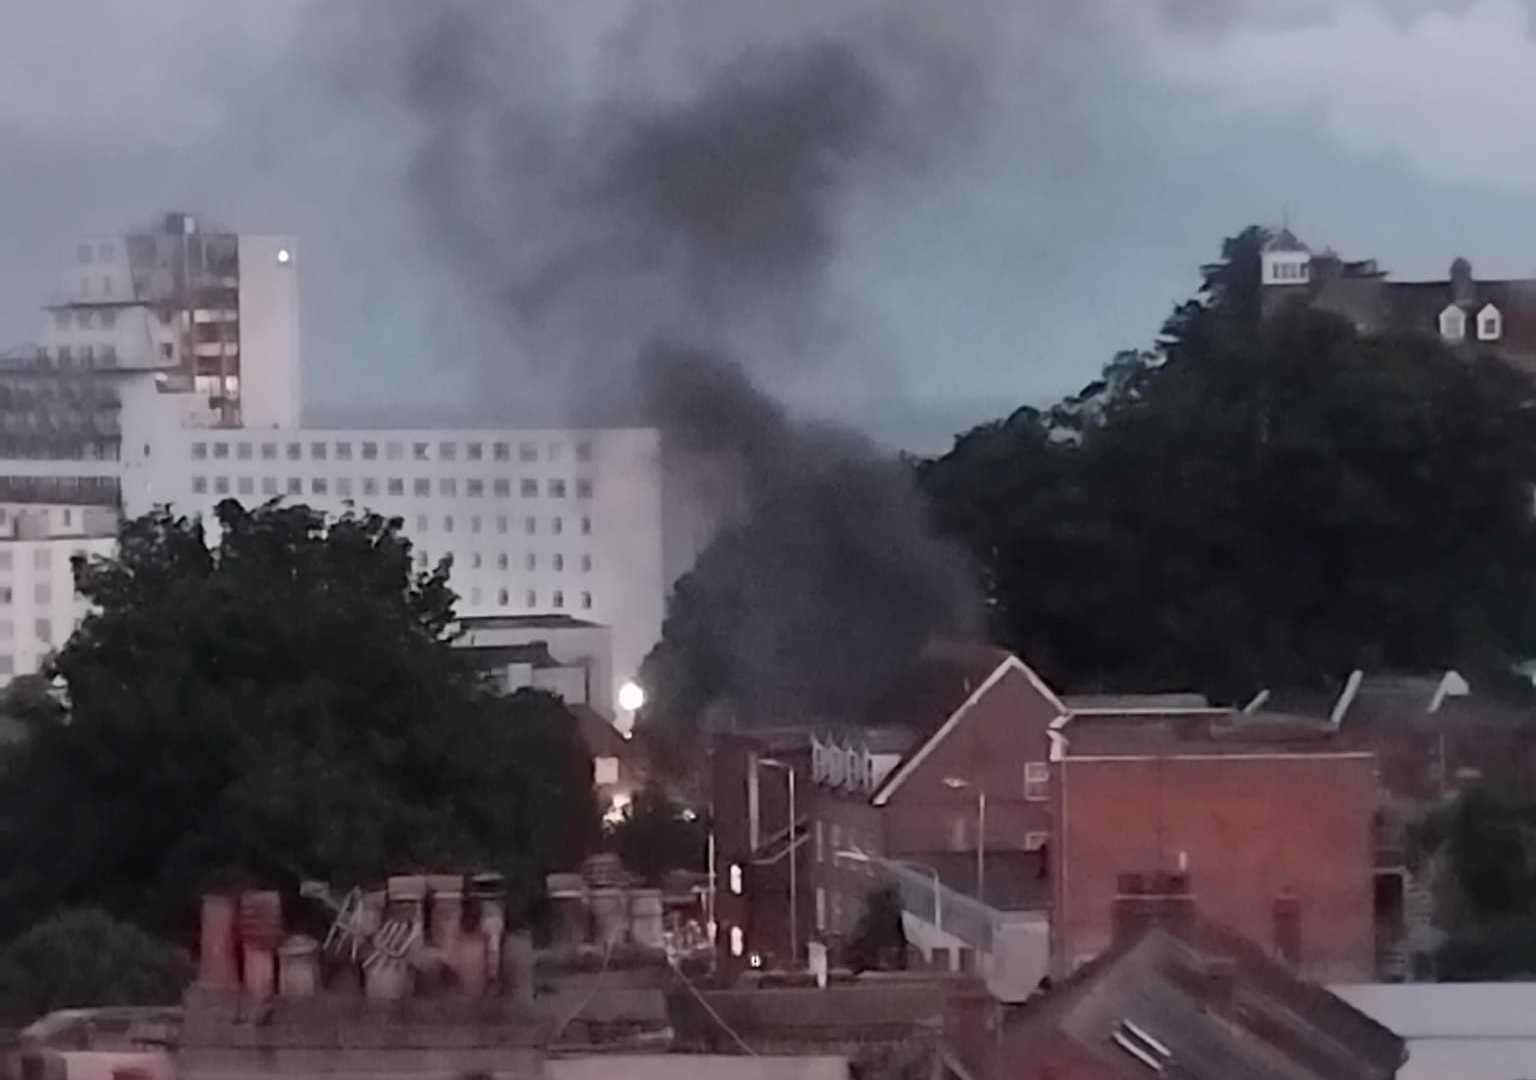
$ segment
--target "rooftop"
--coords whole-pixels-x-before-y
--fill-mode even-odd
[[[1066,737],[1068,758],[1100,755],[1165,756],[1172,754],[1206,756],[1342,752],[1347,748],[1325,719],[1274,712],[1243,713],[1229,708],[1190,712],[1173,711],[1160,713],[1131,712],[1075,715],[1061,730]]]

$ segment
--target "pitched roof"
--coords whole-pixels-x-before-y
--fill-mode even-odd
[[[1196,1080],[1357,1080],[1368,1077],[1391,1077],[1406,1058],[1402,1039],[1334,995],[1300,979],[1240,935],[1199,920],[1184,937],[1163,926],[1151,926],[1108,951],[1006,1021],[985,1074],[1002,1079],[1019,1060],[1038,1060],[1062,1039],[1105,1067],[1105,1074],[1147,1080],[1162,1074]]]
[[[947,713],[932,712],[925,715],[930,720],[942,716],[942,721],[927,739],[913,749],[872,794],[871,802],[883,806],[933,750],[956,728],[973,706],[1010,672],[1020,672],[1044,699],[1054,705],[1060,715],[1069,712],[1064,703],[1037,674],[1013,654],[993,647],[963,646],[958,653],[946,651],[925,654],[928,663],[934,663],[936,673],[933,686],[939,690],[926,700],[925,707],[931,709],[948,709]]]
[[[1199,710],[1172,710],[1162,713],[1131,712],[1074,714],[1059,730],[1066,740],[1065,757],[1072,758],[1100,755],[1189,755],[1214,756],[1262,753],[1275,754],[1340,752],[1346,750],[1336,731],[1323,718],[1265,711],[1247,715],[1231,708]]]
[[[1283,227],[1271,235],[1264,245],[1264,251],[1269,252],[1274,251],[1310,253],[1310,249],[1296,237],[1294,233],[1287,227]]]
[[[1536,354],[1536,279],[1474,280],[1470,281],[1470,296],[1458,304],[1468,317],[1467,340],[1470,344],[1521,354]],[[1456,300],[1450,280],[1420,282],[1387,282],[1383,285],[1389,325],[1394,328],[1438,336],[1440,313]],[[1501,337],[1494,341],[1478,342],[1473,319],[1488,302],[1498,308],[1502,318]]]

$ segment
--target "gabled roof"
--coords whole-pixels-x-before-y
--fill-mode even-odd
[[[1406,1058],[1403,1040],[1338,997],[1298,978],[1245,938],[1212,924],[1200,921],[1181,935],[1164,926],[1151,926],[1108,951],[1006,1021],[987,1075],[1008,1076],[1008,1062],[1034,1059],[1064,1039],[1104,1067],[1104,1075],[1151,1079],[1161,1075],[1198,1080],[1354,1080],[1392,1077]]]
[[[954,683],[954,671],[950,672],[946,696],[937,696],[934,700],[948,701],[959,693],[965,695],[945,713],[942,721],[929,737],[914,749],[874,792],[870,800],[876,805],[885,805],[906,780],[915,772],[933,751],[964,719],[977,703],[1011,672],[1021,673],[1041,696],[1062,715],[1068,712],[1066,705],[1037,674],[1013,654],[994,648],[986,648],[983,653],[970,653],[972,661],[984,658],[991,660],[990,670],[978,680],[982,665],[974,663],[960,666],[966,677],[959,684]]]
[[[1264,252],[1295,252],[1310,253],[1310,249],[1295,236],[1288,227],[1283,227],[1271,235],[1271,236],[1264,246]]]

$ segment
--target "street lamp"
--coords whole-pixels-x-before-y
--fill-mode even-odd
[[[759,766],[783,770],[787,776],[789,824],[787,853],[789,861],[789,927],[791,964],[792,968],[798,965],[798,940],[797,911],[798,898],[795,842],[797,838],[796,793],[795,771],[791,765],[775,758],[763,758],[758,761]]]
[[[952,790],[973,789],[977,792],[977,857],[976,878],[977,900],[985,905],[984,883],[985,828],[986,814],[986,795],[984,790],[970,781],[956,777],[946,777],[943,781],[944,785]]]
[[[645,705],[647,697],[643,687],[633,680],[627,680],[618,688],[617,702],[620,712],[617,725],[623,737],[628,738],[632,735],[637,712]]]
[[[927,864],[910,860],[892,859],[871,855],[856,849],[836,851],[834,857],[865,864],[902,866],[923,872],[929,876],[932,882],[934,923],[935,929],[942,930],[941,881],[939,872],[933,867]]]

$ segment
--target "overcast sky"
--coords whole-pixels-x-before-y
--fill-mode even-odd
[[[1014,24],[979,137],[920,183],[870,195],[845,220],[833,278],[850,330],[826,364],[830,375],[789,391],[802,407],[843,415],[890,440],[931,450],[971,424],[1077,389],[1119,348],[1148,344],[1173,301],[1188,295],[1223,234],[1285,216],[1306,241],[1355,257],[1376,256],[1401,279],[1441,274],[1454,255],[1468,256],[1478,274],[1536,274],[1536,124],[1536,43],[1529,0],[1166,0],[1073,0],[1071,15],[1028,15]],[[371,21],[389,17],[390,6],[341,0],[12,0],[0,53],[0,345],[34,339],[52,272],[74,236],[113,232],[179,207],[247,232],[294,232],[301,240],[306,406],[312,417],[475,417],[474,371],[487,349],[515,350],[434,252],[404,180],[416,139],[407,118],[340,92],[329,56],[370,63]],[[578,79],[630,6],[623,0],[565,0],[555,63]]]

